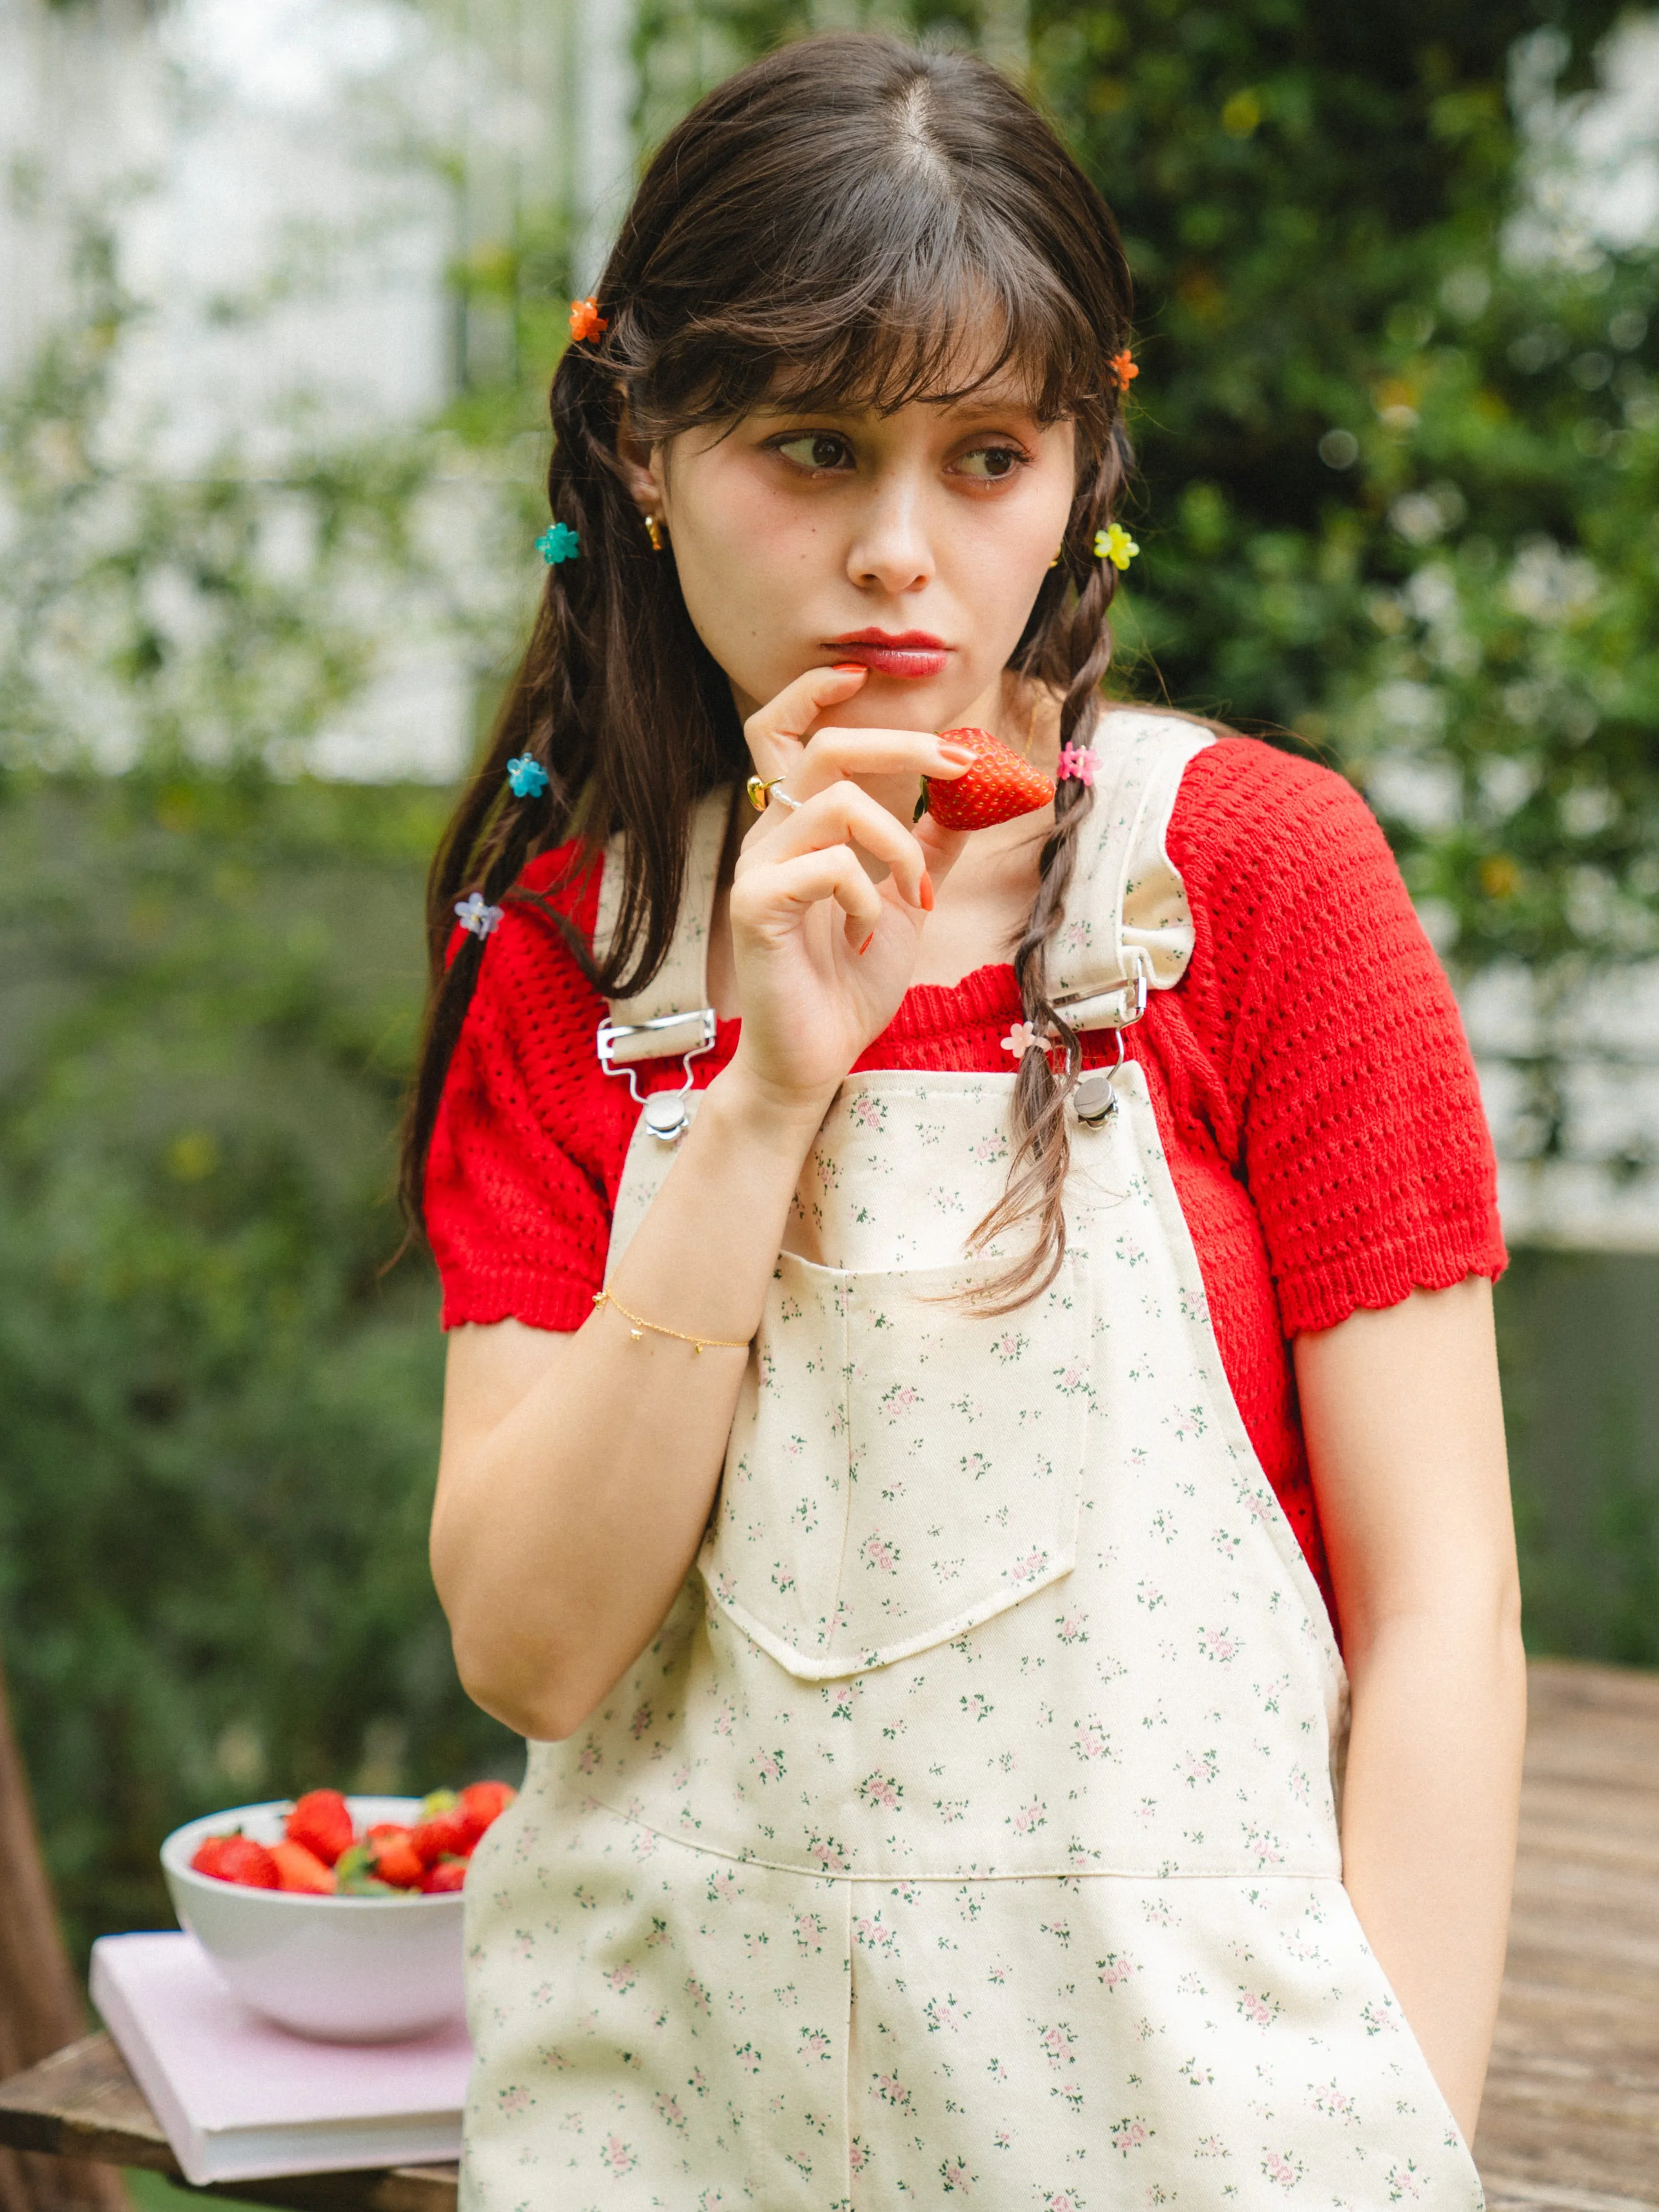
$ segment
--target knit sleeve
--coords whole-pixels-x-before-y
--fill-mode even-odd
[[[450,1066],[429,1152],[425,1185],[425,1224],[443,1285],[442,1326],[514,1318],[540,1328],[568,1332],[580,1325],[604,1276],[615,1179],[627,1139],[598,1092],[592,1039],[604,1010],[552,924],[532,908],[509,902],[502,922],[487,944],[477,984]]]
[[[1287,1336],[1330,1328],[1359,1308],[1387,1308],[1418,1288],[1447,1288],[1471,1273],[1495,1277],[1506,1263],[1497,1212],[1495,1163],[1473,1064],[1451,988],[1421,928],[1381,830],[1359,794],[1334,773],[1250,740],[1224,740],[1191,764],[1170,832],[1170,854],[1186,881],[1199,940],[1189,1017],[1224,1091],[1232,1156],[1260,1217]]]

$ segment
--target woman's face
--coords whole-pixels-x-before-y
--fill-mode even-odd
[[[1070,422],[1041,425],[1018,392],[990,387],[955,404],[913,403],[886,416],[867,410],[758,410],[729,429],[689,432],[653,450],[641,493],[665,524],[685,600],[697,633],[731,680],[738,712],[745,717],[809,667],[858,660],[872,672],[854,698],[833,710],[839,726],[939,729],[973,721],[995,723],[1004,670],[1064,532],[1074,490],[1074,435]]]

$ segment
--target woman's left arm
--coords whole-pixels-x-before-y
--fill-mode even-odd
[[[1474,2139],[1505,1958],[1526,1705],[1519,1594],[1489,1283],[1473,1276],[1450,1290],[1417,1292],[1389,1310],[1358,1311],[1335,1328],[1297,1338],[1293,1351],[1316,1495],[1330,1563],[1352,1689],[1352,1719],[1341,1821],[1344,1880],[1363,1927],[1466,2138]]]

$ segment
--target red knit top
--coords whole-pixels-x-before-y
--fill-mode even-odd
[[[1186,769],[1167,837],[1193,912],[1196,947],[1181,984],[1154,994],[1125,1046],[1143,1067],[1180,1202],[1194,1237],[1226,1374],[1262,1466],[1329,1596],[1288,1348],[1291,1338],[1475,1273],[1495,1278],[1504,1266],[1492,1148],[1455,1002],[1374,819],[1353,788],[1330,771],[1249,739],[1225,739],[1200,753]],[[542,1329],[575,1330],[603,1281],[612,1206],[637,1114],[625,1081],[602,1074],[592,1040],[605,1012],[550,921],[511,902],[487,950],[447,1081],[428,1161],[425,1218],[442,1280],[444,1326],[515,1318]],[[994,964],[951,987],[916,986],[859,1067],[1007,1072],[1000,1039],[1022,1011],[1011,967]],[[594,927],[599,871],[590,869],[562,908],[585,933]],[[721,1021],[715,1050],[692,1066],[700,1087],[730,1060],[740,1024]],[[568,848],[532,863],[525,886],[544,890],[568,866]],[[1084,1039],[1090,1065],[1115,1051],[1104,1031]],[[678,1085],[677,1060],[655,1080]]]

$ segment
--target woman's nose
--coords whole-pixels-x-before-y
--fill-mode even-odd
[[[874,496],[862,516],[848,552],[848,574],[862,589],[876,588],[894,595],[920,588],[933,579],[935,563],[920,499],[910,488],[896,484]]]

